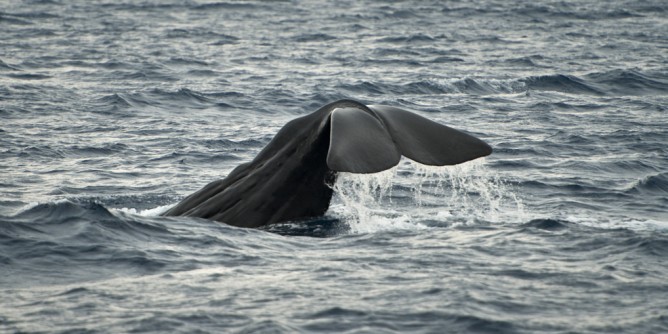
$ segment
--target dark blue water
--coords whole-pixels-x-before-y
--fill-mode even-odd
[[[297,332],[668,333],[668,38],[668,7],[664,1],[536,1],[519,4],[505,1],[430,2],[326,1],[34,1],[0,2],[0,332],[211,332]],[[401,107],[483,138],[496,149],[492,156],[451,168],[427,168],[407,161],[380,175],[341,175],[330,211],[323,218],[251,230],[198,219],[157,216],[185,196],[255,156],[285,122],[340,98]]]

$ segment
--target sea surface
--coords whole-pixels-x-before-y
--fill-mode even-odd
[[[291,333],[296,332],[397,333],[667,333],[668,324],[668,4],[663,0],[635,1],[298,1],[136,1],[0,0],[0,333]],[[255,229],[238,228],[202,219],[158,215],[208,182],[225,177],[235,166],[251,160],[286,122],[341,98],[400,107],[482,138],[494,148],[492,156],[451,167],[426,167],[404,159],[395,169],[372,175],[341,174],[330,209],[324,217]]]

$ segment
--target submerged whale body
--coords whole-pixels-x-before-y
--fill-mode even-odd
[[[398,108],[381,105],[366,105],[350,100],[341,100],[324,106],[315,112],[288,122],[262,151],[250,162],[238,166],[224,179],[212,182],[186,198],[163,214],[167,216],[189,216],[209,219],[240,227],[258,227],[270,224],[319,216],[327,211],[333,192],[332,187],[338,172],[373,173],[388,169],[398,164],[402,155],[423,164],[440,166],[457,164],[491,154],[492,148],[480,139]]]

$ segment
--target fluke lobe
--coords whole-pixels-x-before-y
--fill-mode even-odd
[[[491,154],[492,148],[480,139],[398,108],[382,105],[366,105],[350,100],[341,100],[329,104],[310,114],[288,122],[259,154],[250,162],[238,166],[224,179],[212,182],[186,198],[163,214],[167,216],[188,216],[205,218],[241,227],[254,227],[323,215],[328,208],[333,192],[331,185],[335,182],[338,172],[371,173],[382,171],[397,165],[402,155],[423,164],[440,166],[457,164]]]

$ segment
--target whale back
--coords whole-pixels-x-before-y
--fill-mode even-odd
[[[318,117],[317,112],[293,120],[286,124],[254,160],[236,168],[224,179],[212,182],[200,190],[194,193],[163,214],[167,216],[178,215],[205,218],[240,227],[258,227],[264,225],[322,215],[328,209],[333,190],[330,185],[334,183],[336,175],[327,166],[325,161],[329,144],[329,117]]]

